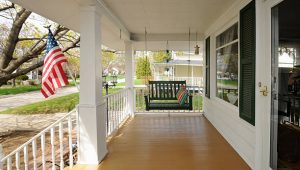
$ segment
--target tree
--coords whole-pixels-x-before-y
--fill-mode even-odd
[[[158,63],[170,61],[171,60],[171,56],[169,52],[169,54],[166,53],[166,51],[157,51],[159,52],[154,52],[153,55],[153,60],[156,62],[160,62]]]
[[[149,76],[152,76],[152,74],[149,60],[147,59],[149,58],[141,57],[137,59],[136,70],[136,75],[138,79],[145,78]]]
[[[6,1],[0,4],[0,17],[7,19],[11,26],[0,26],[0,29],[4,28],[3,29],[7,35],[2,35],[0,36],[2,43],[0,45],[0,86],[4,84],[9,80],[13,79],[21,75],[26,74],[31,71],[42,66],[43,64],[43,56],[45,55],[46,39],[47,34],[43,34],[28,22],[26,22],[32,14],[32,12],[14,4]],[[67,52],[70,50],[79,46],[80,39],[78,35],[76,36],[67,28],[57,24],[54,24],[55,26],[53,33],[55,37],[63,47],[62,51]],[[39,59],[38,62],[30,62],[35,58]],[[26,63],[27,67],[20,67]]]
[[[80,73],[80,59],[78,57],[74,56],[69,56],[68,59],[68,65],[73,75],[72,74],[73,78],[74,76],[75,82]]]
[[[114,52],[110,51],[108,51],[102,50],[102,62],[101,60],[103,69],[104,72],[110,72],[108,71],[112,68],[111,67],[113,64],[116,58],[116,56]]]

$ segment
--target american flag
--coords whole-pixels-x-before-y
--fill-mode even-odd
[[[64,71],[62,67],[63,64],[67,62],[67,59],[61,50],[53,35],[51,31],[49,30],[47,43],[46,50],[46,56],[44,59],[44,65],[42,77],[42,81],[41,92],[45,98],[47,98],[55,93],[57,88],[68,85],[68,81]]]

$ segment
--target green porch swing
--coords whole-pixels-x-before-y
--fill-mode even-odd
[[[149,81],[148,84],[148,94],[144,96],[145,99],[146,111],[155,110],[193,110],[193,96],[189,94],[188,90],[186,90],[186,81]],[[145,28],[145,48],[147,52],[147,33]],[[190,29],[189,31],[189,49],[190,47]],[[190,66],[190,49],[189,51],[189,64]],[[168,54],[169,52],[168,47],[166,51]],[[189,73],[189,66],[188,67],[188,75]]]

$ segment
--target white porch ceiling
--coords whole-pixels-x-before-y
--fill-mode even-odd
[[[131,33],[144,33],[144,29],[146,26],[148,34],[178,34],[187,33],[190,26],[192,32],[197,32],[202,33],[236,0],[104,0],[104,1],[112,11],[114,13],[120,18]]]
[[[124,50],[124,44],[122,40],[132,38],[134,46],[137,50],[144,50],[145,46],[143,36],[145,27],[146,27],[149,39],[148,50],[162,50],[166,48],[166,41],[169,40],[169,48],[175,50],[188,50],[188,31],[190,27],[192,33],[191,37],[191,41],[195,41],[195,32],[198,32],[198,41],[203,40],[203,34],[210,25],[237,0],[50,0],[10,0],[13,2],[69,28],[80,33],[79,14],[80,6],[84,4],[101,4],[105,6],[107,11],[102,18],[102,37],[104,45],[117,50]],[[193,49],[195,42],[191,42],[191,51]],[[122,31],[122,39],[120,39],[120,28]],[[197,44],[201,46],[201,42]]]

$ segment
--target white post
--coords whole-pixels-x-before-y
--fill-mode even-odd
[[[100,163],[107,153],[106,142],[106,118],[105,105],[102,97],[102,77],[101,73],[102,68],[101,63],[101,19],[100,8],[97,6],[90,6],[82,6],[80,10],[80,32],[81,36],[80,53],[80,77],[81,81],[80,86],[80,100],[78,114],[79,137],[78,138],[79,151],[78,164],[87,164],[94,165]]]
[[[125,76],[126,84],[126,88],[129,88],[130,90],[130,92],[128,98],[129,109],[131,116],[133,116],[135,107],[134,97],[134,93],[133,76],[133,67],[134,69],[133,62],[134,61],[133,58],[134,57],[133,52],[132,44],[130,41],[126,41],[125,44],[125,70],[126,78]]]

